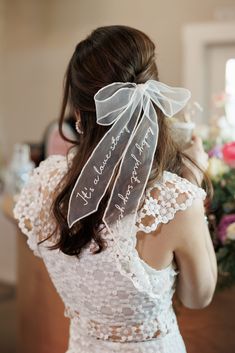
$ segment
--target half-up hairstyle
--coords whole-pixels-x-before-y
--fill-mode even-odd
[[[57,224],[57,231],[59,235],[59,240],[51,249],[59,249],[65,254],[79,256],[83,247],[93,239],[98,246],[96,253],[104,250],[105,244],[99,232],[100,226],[113,183],[112,181],[96,212],[79,221],[69,229],[67,222],[67,217],[69,198],[75,183],[90,155],[101,139],[110,127],[98,125],[96,119],[94,96],[102,87],[114,82],[125,82],[144,83],[148,80],[159,80],[158,71],[155,60],[155,45],[144,32],[125,26],[109,26],[96,29],[84,40],[77,45],[67,68],[64,84],[64,93],[59,121],[60,132],[63,138],[68,140],[63,134],[62,127],[68,107],[73,116],[79,113],[81,120],[81,126],[83,133],[78,141],[72,141],[78,148],[67,174],[62,181],[63,185],[62,190],[54,196],[53,211]],[[160,136],[154,158],[151,176],[148,185],[161,177],[164,169],[182,175],[185,166],[183,161],[186,157],[173,142],[166,120],[161,110],[155,107],[158,116],[159,132]]]

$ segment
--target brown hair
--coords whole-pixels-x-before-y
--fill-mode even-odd
[[[63,138],[67,138],[63,135],[62,126],[68,106],[72,114],[80,113],[82,129],[84,133],[81,137],[79,142],[73,141],[77,146],[77,153],[73,159],[71,167],[63,180],[63,189],[54,197],[53,212],[58,224],[57,230],[60,235],[58,243],[50,249],[58,248],[64,253],[70,255],[79,255],[83,247],[93,238],[98,246],[98,253],[104,248],[104,242],[99,232],[99,226],[102,222],[102,218],[112,186],[112,182],[101,202],[97,211],[76,223],[69,229],[67,222],[68,203],[71,192],[77,178],[90,155],[103,136],[107,132],[108,128],[97,124],[94,100],[94,96],[100,88],[114,82],[128,82],[143,83],[150,79],[159,80],[158,71],[155,60],[155,46],[148,36],[138,30],[124,26],[109,26],[96,29],[84,40],[77,45],[67,68],[64,84],[64,93],[59,122],[60,131]],[[173,141],[162,112],[156,107],[158,117],[159,131],[160,136],[154,158],[151,176],[148,184],[160,178],[164,169],[181,175],[184,168],[183,158],[186,158]]]

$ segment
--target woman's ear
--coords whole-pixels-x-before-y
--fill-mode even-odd
[[[80,121],[81,120],[80,111],[78,110],[76,110],[75,113],[76,120]]]

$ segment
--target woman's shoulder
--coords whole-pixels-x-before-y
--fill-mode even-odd
[[[18,198],[13,211],[15,219],[17,219],[20,228],[23,233],[27,235],[29,247],[33,250],[36,255],[40,256],[40,250],[38,244],[38,242],[45,239],[54,232],[55,226],[54,217],[51,208],[54,199],[55,191],[58,192],[64,184],[61,181],[67,172],[72,158],[59,155],[52,155],[40,163],[38,167],[34,169],[27,182],[23,188]]]
[[[51,155],[40,163],[38,167],[34,170],[37,174],[47,175],[53,172],[55,172],[61,174],[62,174],[67,172],[71,161],[71,154],[70,156],[56,155]]]
[[[147,188],[146,193],[147,197],[156,195],[156,192],[162,196],[166,196],[170,199],[173,199],[181,194],[184,194],[190,196],[196,196],[202,198],[206,198],[206,193],[203,188],[193,183],[187,179],[178,175],[178,174],[168,171],[164,171],[161,178],[155,181]]]
[[[204,189],[193,183],[187,179],[178,175],[178,174],[167,171],[165,171],[164,170],[162,179],[160,182],[156,182],[156,186],[159,185],[159,187],[164,186],[170,188],[170,187],[177,190],[181,193],[188,193],[196,195],[200,197],[205,198],[206,197],[206,193]]]
[[[188,180],[174,173],[168,171],[164,171],[161,179],[153,182],[146,190],[144,203],[138,214],[138,220],[137,224],[140,230],[149,233],[156,230],[159,224],[165,224],[174,218],[177,212],[187,210],[193,203],[195,199],[204,200],[206,196],[206,193],[203,189],[192,183]]]
[[[67,156],[57,155],[52,155],[40,163],[38,167],[34,169],[32,174],[30,178],[34,180],[36,184],[36,182],[40,183],[42,187],[45,185],[48,187],[50,184],[50,189],[55,188],[60,182],[67,173],[70,167],[73,156],[73,154],[71,154]]]

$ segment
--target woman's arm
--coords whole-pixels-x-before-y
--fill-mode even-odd
[[[168,225],[168,233],[172,232],[173,236],[172,241],[174,245],[174,250],[175,257],[179,270],[179,274],[177,286],[177,291],[179,298],[186,307],[193,308],[202,308],[206,306],[211,302],[215,289],[217,278],[217,266],[215,254],[207,225],[204,216],[204,208],[202,200],[195,200],[192,206],[182,212],[178,212],[175,218]]]
[[[206,237],[206,245],[209,256],[211,262],[211,266],[213,274],[213,276],[216,283],[217,281],[218,270],[217,267],[217,262],[214,249],[212,242],[211,237],[208,229],[208,235],[210,235]]]
[[[179,277],[178,289],[177,289],[179,296],[186,306],[193,307],[201,307],[205,306],[211,301],[214,291],[217,279],[217,265],[215,253],[205,217],[204,216],[204,207],[202,201],[197,201],[192,208],[187,210],[181,217],[183,218],[184,229],[179,237],[179,243],[175,251],[175,254],[179,267],[181,267],[181,274]],[[198,136],[193,136],[191,147],[184,151],[190,157],[204,170],[206,170],[208,166],[208,156],[203,147],[202,141]],[[196,168],[186,162],[184,177],[193,183],[195,182],[193,176],[194,174],[200,186],[204,175]],[[192,295],[193,301],[188,298],[187,286],[191,292],[194,286],[190,283],[190,279],[188,279],[189,286],[186,285],[186,277],[195,275],[195,280],[201,288]],[[188,244],[187,239],[186,229],[191,232],[192,238],[192,244]],[[195,268],[193,263],[195,260],[201,263],[199,267],[198,263]],[[190,173],[190,169],[193,174]],[[203,267],[205,268],[203,272]]]
[[[204,151],[203,144],[201,138],[197,136],[193,136],[191,141],[192,143],[190,147],[183,151],[186,155],[187,155],[204,171],[206,171],[208,167],[208,154]],[[187,160],[186,159],[184,160],[185,168],[182,176],[187,179],[191,182],[195,184],[196,180],[198,185],[201,185],[203,178],[203,173],[195,166]]]

